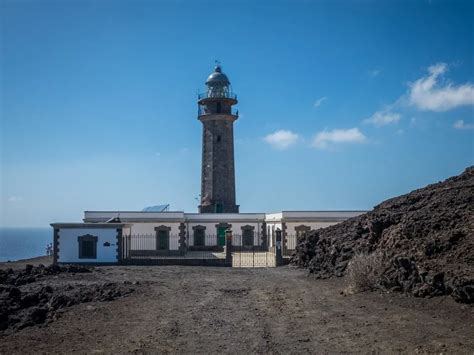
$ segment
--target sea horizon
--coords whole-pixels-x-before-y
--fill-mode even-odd
[[[52,228],[48,227],[0,227],[0,262],[17,261],[46,255],[46,250],[47,244],[53,242],[53,233]]]

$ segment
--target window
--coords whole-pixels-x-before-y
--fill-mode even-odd
[[[195,226],[197,227],[193,227],[194,233],[194,246],[205,246],[205,227],[201,226]]]
[[[254,244],[254,227],[252,226],[247,225],[242,227],[242,242],[243,246],[253,246]]]
[[[221,137],[219,134],[216,139],[217,142],[221,142]]]
[[[98,238],[99,237],[88,234],[81,236],[78,237],[79,249],[79,258],[82,259],[96,259],[97,257],[97,244]]]
[[[215,208],[215,212],[218,213],[223,213],[223,205],[220,203],[216,203]]]
[[[219,102],[217,102],[216,107],[216,113],[221,113],[221,103]]]
[[[303,234],[307,234],[306,235],[310,232],[310,226],[300,225],[296,227],[295,226],[295,230],[297,238],[300,238]]]

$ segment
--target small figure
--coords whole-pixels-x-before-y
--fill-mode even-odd
[[[53,254],[53,247],[52,243],[48,243],[46,249],[46,255],[48,256],[52,256]]]

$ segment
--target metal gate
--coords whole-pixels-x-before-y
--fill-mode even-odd
[[[260,240],[258,236],[250,238],[244,235],[232,235],[232,267],[276,267],[276,257],[274,248],[269,248],[267,244]]]

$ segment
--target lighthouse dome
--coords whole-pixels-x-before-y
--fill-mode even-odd
[[[223,73],[222,74],[221,66],[217,65],[214,70],[214,72],[210,74],[206,81],[206,85],[210,86],[219,85],[219,86],[230,85],[230,82],[227,76]]]

